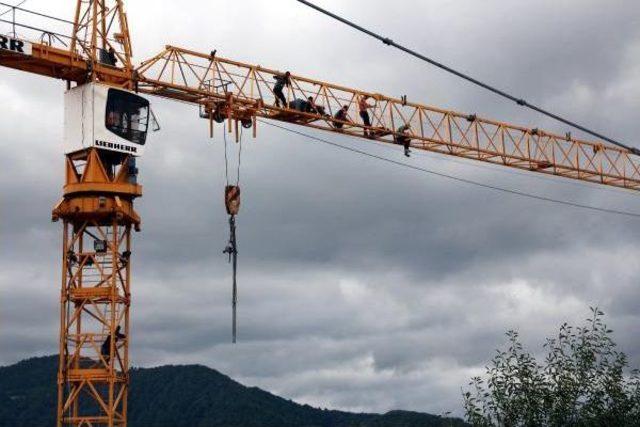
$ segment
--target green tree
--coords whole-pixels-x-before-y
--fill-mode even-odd
[[[640,376],[638,370],[629,370],[626,354],[618,350],[612,338],[612,332],[603,322],[603,313],[596,308],[591,308],[592,314],[584,326],[578,327],[562,324],[557,337],[547,339],[544,346],[547,352],[544,362],[540,363],[522,347],[517,331],[507,331],[508,345],[507,350],[499,350],[486,369],[486,377],[472,377],[468,390],[463,391],[464,405],[467,420],[474,426],[502,426],[506,427],[535,426],[640,426]]]

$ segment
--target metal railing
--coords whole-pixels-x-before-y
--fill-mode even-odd
[[[9,8],[0,14],[0,32],[11,37],[23,39],[35,43],[45,44],[51,46],[57,45],[65,48],[69,48],[74,23],[70,21],[35,11],[23,8],[18,5],[12,5],[4,2],[0,2],[0,6]]]

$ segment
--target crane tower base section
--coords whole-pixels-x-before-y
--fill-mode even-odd
[[[136,183],[137,170],[133,156],[91,148],[66,155],[66,180],[62,199],[54,208],[52,215],[54,221],[61,220],[63,225],[62,266],[57,421],[57,426],[127,426],[127,400],[129,377],[129,322],[131,262],[131,231],[139,229],[140,219],[133,207],[133,200],[142,194],[142,187]]]

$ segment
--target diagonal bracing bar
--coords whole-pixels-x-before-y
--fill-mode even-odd
[[[526,170],[612,186],[640,190],[640,158],[625,149],[602,143],[577,139],[568,134],[560,135],[538,129],[533,129],[416,103],[298,76],[291,74],[291,86],[285,87],[289,107],[292,101],[312,99],[315,106],[314,111],[302,111],[275,105],[274,82],[273,76],[285,74],[280,71],[218,57],[213,53],[208,55],[167,45],[164,51],[142,64],[136,71],[136,85],[141,92],[200,105],[208,119],[231,119],[247,121],[260,117],[353,136],[373,139],[385,143],[397,143],[398,128],[409,125],[408,134],[413,148]],[[371,108],[372,126],[366,128],[358,116],[358,102],[361,96],[370,96],[375,105]],[[343,106],[349,107],[345,120],[335,120],[334,115]],[[343,124],[339,130],[336,123]]]

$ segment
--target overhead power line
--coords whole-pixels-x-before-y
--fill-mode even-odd
[[[258,120],[262,123],[315,141],[324,143],[340,149],[363,155],[372,158],[402,167],[463,183],[492,190],[536,200],[604,213],[630,217],[640,220],[640,213],[598,207],[534,194],[522,191],[505,188],[488,184],[435,171],[418,166],[405,163],[385,157],[354,148],[345,146],[328,140],[263,120]]]
[[[505,91],[474,78],[451,67],[446,65],[395,42],[390,38],[382,36],[355,23],[318,6],[306,0],[296,0],[299,2],[311,8],[347,25],[361,32],[379,40],[385,44],[396,48],[404,52],[474,84],[502,97],[514,102],[520,106],[528,108],[560,122],[598,138],[630,151],[634,154],[640,155],[640,149],[628,145],[608,137],[563,117],[530,103],[522,98],[510,94]]]

